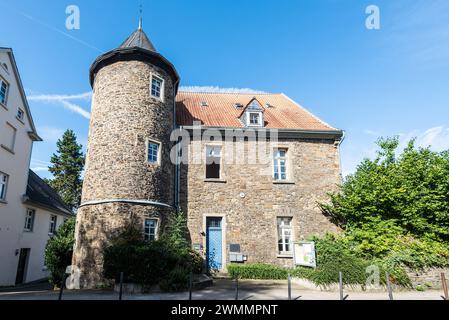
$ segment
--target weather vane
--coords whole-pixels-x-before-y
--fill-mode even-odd
[[[139,6],[139,29],[142,29],[142,14],[143,10],[142,5],[141,3]]]

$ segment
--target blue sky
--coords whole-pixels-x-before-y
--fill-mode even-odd
[[[90,106],[88,72],[90,65],[98,55],[116,47],[137,27],[139,4],[143,5],[143,27],[158,50],[175,65],[181,77],[181,86],[216,86],[222,88],[248,88],[269,92],[283,92],[327,122],[346,131],[347,137],[342,147],[343,174],[350,173],[363,158],[374,156],[376,138],[380,136],[400,135],[402,143],[415,136],[421,146],[431,145],[434,150],[449,149],[449,0],[369,0],[236,1],[138,0],[124,1],[50,0],[44,1],[20,0],[0,0],[1,21],[0,45],[13,48],[38,131],[45,141],[34,144],[31,167],[42,176],[48,176],[46,168],[51,155],[56,150],[56,141],[67,127],[73,129],[84,147],[87,143],[88,119]],[[372,4],[380,8],[380,30],[369,30],[365,27],[366,7]],[[67,30],[65,26],[67,5],[77,5],[80,10],[80,30]]]

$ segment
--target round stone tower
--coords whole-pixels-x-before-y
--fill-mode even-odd
[[[174,211],[175,193],[175,167],[170,158],[171,143],[170,135],[175,125],[175,99],[179,82],[179,77],[173,65],[154,49],[153,45],[139,25],[138,29],[126,39],[120,47],[97,57],[90,69],[90,82],[93,90],[89,137],[81,204],[77,214],[76,231],[76,240],[73,257],[72,280],[74,276],[79,277],[81,288],[92,288],[102,284],[103,251],[110,239],[130,223],[139,225],[149,238],[157,237],[159,232],[163,229],[167,215]]]

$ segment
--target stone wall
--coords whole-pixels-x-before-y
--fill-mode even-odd
[[[293,240],[298,241],[315,234],[321,235],[327,231],[338,231],[337,227],[330,222],[320,211],[317,203],[328,200],[326,193],[335,190],[340,182],[340,165],[338,148],[332,140],[313,140],[297,139],[280,141],[279,146],[288,147],[288,165],[290,177],[288,183],[275,183],[272,178],[272,163],[246,164],[231,163],[222,165],[222,179],[215,181],[205,181],[205,163],[195,164],[192,156],[189,160],[189,164],[182,166],[181,181],[181,204],[188,217],[188,226],[193,244],[201,244],[204,252],[206,244],[205,234],[205,216],[223,216],[225,227],[226,261],[229,260],[229,244],[240,244],[242,253],[248,257],[248,262],[261,262],[289,266],[293,264],[292,257],[279,256],[277,249],[277,217],[292,217],[293,231]],[[240,160],[248,155],[251,148],[247,142],[228,142],[220,142],[225,154],[239,145],[243,144],[245,152],[235,157]],[[201,143],[202,155],[205,155],[205,143]],[[271,160],[272,149],[265,152]],[[189,153],[194,148],[191,142]]]
[[[434,289],[438,289],[442,288],[442,284],[441,273],[445,273],[446,280],[449,287],[449,268],[427,268],[423,270],[415,270],[407,269],[407,273],[412,283],[413,287],[421,286],[430,288]]]

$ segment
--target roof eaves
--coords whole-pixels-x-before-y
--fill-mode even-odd
[[[29,105],[26,96],[21,79],[20,75],[12,49],[10,48],[0,47],[0,51],[1,50],[8,53],[11,61],[18,85],[20,94],[22,98],[29,119],[30,125],[32,130],[29,133],[29,135],[33,141],[42,141],[38,134],[34,123]]]

